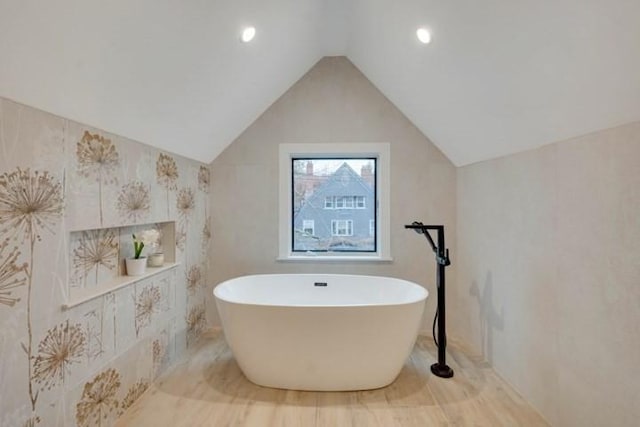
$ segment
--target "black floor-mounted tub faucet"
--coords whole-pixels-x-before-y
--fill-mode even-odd
[[[449,257],[449,249],[445,247],[444,225],[425,225],[421,222],[414,221],[411,225],[405,225],[405,228],[412,229],[418,233],[424,235],[436,255],[437,271],[437,309],[434,319],[433,330],[434,338],[438,351],[438,359],[437,363],[431,365],[431,372],[438,377],[447,378],[453,377],[454,373],[452,369],[446,363],[446,347],[447,343],[446,336],[445,278],[445,267],[451,264]],[[437,244],[435,244],[428,230],[435,230],[437,233]],[[438,327],[437,340],[435,333],[435,328],[436,320]]]

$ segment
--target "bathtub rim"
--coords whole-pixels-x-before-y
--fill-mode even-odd
[[[221,282],[214,287],[213,294],[217,304],[219,301],[230,304],[259,307],[288,308],[297,309],[297,308],[314,309],[349,308],[368,307],[385,307],[409,305],[419,303],[425,303],[429,295],[429,291],[424,287],[412,281],[395,277],[351,274],[331,273],[265,273],[263,274],[251,274],[234,277]],[[223,297],[219,295],[218,289],[229,282],[240,279],[246,279],[254,277],[267,277],[270,276],[302,276],[306,277],[329,276],[333,276],[363,278],[388,279],[399,281],[411,286],[421,293],[420,297],[401,302],[379,303],[381,302],[355,304],[351,303],[339,304],[313,305],[307,304],[284,304],[270,303],[250,302],[231,300]]]

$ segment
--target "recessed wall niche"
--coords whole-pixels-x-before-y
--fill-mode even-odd
[[[126,226],[72,231],[69,235],[69,273],[68,294],[63,309],[68,309],[100,296],[179,266],[176,260],[175,221]],[[162,252],[164,256],[164,264],[159,267],[147,267],[145,274],[140,276],[128,276],[126,270],[125,259],[133,256],[134,252],[133,241],[133,235],[152,229],[157,230],[160,234],[158,245],[154,247],[145,247],[141,255],[146,256],[156,252]]]

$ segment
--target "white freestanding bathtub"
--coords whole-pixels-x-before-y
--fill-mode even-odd
[[[276,274],[239,277],[222,283],[215,288],[214,293],[225,337],[239,366],[248,379],[256,384],[269,387],[298,390],[329,391],[363,390],[384,387],[395,380],[414,346],[428,292],[417,284],[400,279],[370,276],[315,274]]]

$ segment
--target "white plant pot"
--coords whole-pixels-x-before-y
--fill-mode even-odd
[[[147,259],[146,257],[140,257],[139,259],[129,258],[125,259],[127,275],[132,276],[139,276],[145,274],[146,271]]]
[[[155,253],[150,255],[149,256],[149,264],[148,262],[149,267],[162,267],[164,263],[164,254],[162,253]]]

